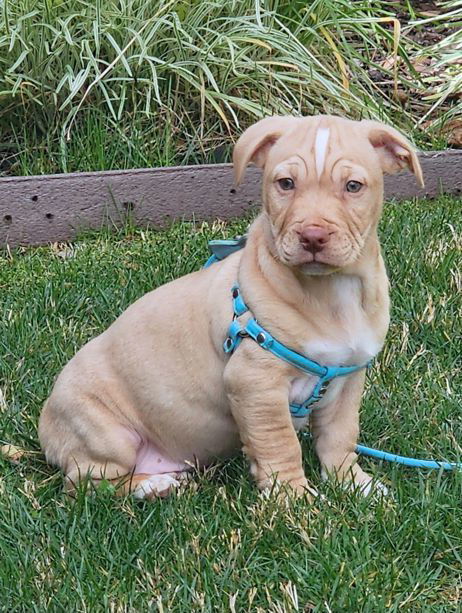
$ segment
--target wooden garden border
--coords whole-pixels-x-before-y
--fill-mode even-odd
[[[0,247],[26,245],[37,245],[74,239],[80,231],[100,228],[106,224],[121,225],[129,214],[137,226],[161,226],[175,219],[225,219],[240,216],[260,201],[259,169],[250,168],[242,185],[236,188],[233,183],[232,167],[228,164],[210,165],[51,175],[28,177],[12,177],[0,179]],[[442,193],[462,194],[462,151],[450,150],[420,154],[426,185],[424,189],[419,189],[412,175],[405,173],[386,178],[385,186],[386,197],[401,200],[416,196],[432,198]]]

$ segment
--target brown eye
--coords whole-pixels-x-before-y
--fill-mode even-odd
[[[281,189],[285,191],[293,190],[295,186],[294,181],[290,178],[283,178],[278,180],[278,183]]]
[[[360,191],[363,186],[363,184],[357,181],[356,181],[351,180],[346,183],[346,190],[351,193],[356,193]]]

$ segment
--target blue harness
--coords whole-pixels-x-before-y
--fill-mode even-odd
[[[367,367],[368,363],[358,366],[323,366],[301,354],[287,347],[278,341],[252,317],[243,325],[236,319],[245,313],[250,312],[242,297],[239,286],[235,284],[232,289],[232,296],[234,315],[233,320],[228,329],[228,336],[224,342],[223,346],[225,353],[231,353],[237,348],[244,337],[250,337],[261,347],[269,351],[274,355],[307,374],[316,376],[318,380],[310,396],[301,404],[290,404],[290,410],[292,417],[303,418],[309,415],[313,405],[321,400],[327,390],[329,384],[334,378],[347,375]]]
[[[313,405],[323,397],[331,380],[339,376],[345,376],[354,372],[368,367],[370,363],[358,366],[347,367],[343,366],[334,367],[322,366],[274,339],[252,316],[243,327],[236,319],[246,312],[250,312],[241,295],[239,286],[235,285],[232,289],[232,295],[234,316],[228,330],[228,335],[223,346],[225,352],[229,354],[236,349],[244,337],[250,337],[262,347],[302,371],[318,377],[318,381],[309,398],[302,405],[290,404],[291,417],[302,418],[310,414]],[[424,460],[402,456],[357,444],[356,453],[412,467],[440,469],[447,470],[462,469],[462,463],[456,463],[432,460]],[[209,241],[209,248],[212,254],[203,267],[206,268],[244,247],[246,242],[246,235],[235,239]]]

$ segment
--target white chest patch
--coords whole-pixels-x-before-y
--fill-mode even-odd
[[[325,163],[326,154],[330,131],[329,128],[319,128],[316,133],[315,146],[315,157],[316,171],[318,179],[320,178],[323,172]]]

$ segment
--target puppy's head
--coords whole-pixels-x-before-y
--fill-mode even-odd
[[[263,206],[268,220],[277,257],[288,266],[296,267],[306,274],[327,274],[353,264],[360,258],[369,237],[375,230],[381,213],[383,194],[383,173],[394,173],[406,167],[414,173],[419,183],[423,185],[422,171],[417,156],[408,141],[395,129],[374,121],[352,121],[332,116],[314,116],[305,118],[285,117],[274,117],[263,119],[245,131],[236,144],[234,152],[234,167],[237,184],[241,180],[247,165],[251,162],[263,169]]]

